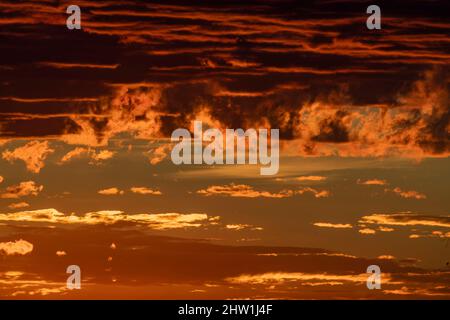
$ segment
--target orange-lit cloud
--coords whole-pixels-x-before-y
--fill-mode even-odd
[[[376,232],[377,231],[369,228],[364,228],[357,231],[362,234],[375,234]]]
[[[301,181],[323,181],[327,179],[326,177],[322,176],[300,176],[302,177],[297,177],[296,180]]]
[[[8,206],[8,208],[13,209],[22,209],[30,206],[29,205],[27,202],[19,202],[17,203],[13,203]]]
[[[14,162],[16,160],[20,160],[24,161],[28,170],[34,173],[39,173],[41,169],[45,166],[44,161],[48,155],[55,151],[49,147],[48,141],[31,141],[25,145],[17,148],[12,151],[7,150],[2,153],[2,158],[10,162]]]
[[[25,255],[31,253],[33,250],[33,244],[27,241],[21,239],[19,240],[8,242],[0,242],[0,253],[3,253],[7,255]]]
[[[145,154],[148,158],[150,164],[155,165],[163,161],[168,155],[171,149],[171,145],[169,144],[164,144],[162,145],[152,149],[145,153]]]
[[[60,159],[59,163],[62,164],[66,163],[74,159],[85,157],[89,157],[91,159],[93,164],[101,162],[112,158],[115,154],[116,153],[108,150],[101,150],[97,152],[96,151],[89,148],[79,147],[77,147],[72,150],[68,152]]]
[[[115,69],[120,65],[116,64],[111,65],[105,64],[97,64],[79,63],[75,63],[55,62],[40,62],[39,65],[51,67],[59,69],[81,68],[105,69]]]
[[[147,226],[153,229],[170,229],[199,227],[209,223],[209,218],[207,214],[193,213],[186,214],[176,213],[140,214],[126,214],[121,211],[103,210],[105,211],[90,212],[83,215],[66,215],[55,209],[43,209],[39,210],[15,212],[16,213],[0,213],[0,221],[19,222],[39,222],[65,224],[84,224],[91,225],[102,224],[109,225],[121,222],[126,222],[138,225]]]
[[[233,184],[220,186],[218,185],[209,186],[208,188],[199,190],[195,193],[206,196],[221,195],[233,197],[252,198],[264,197],[267,198],[285,198],[293,196],[293,192],[289,190],[285,190],[275,193],[267,191],[259,191],[248,185],[240,184]]]
[[[44,186],[42,185],[38,185],[33,181],[27,181],[19,183],[19,185],[15,185],[7,187],[6,190],[0,193],[0,198],[7,199],[15,199],[28,196],[36,196],[43,190]]]
[[[386,180],[376,179],[362,180],[358,179],[357,183],[363,185],[377,185],[382,186],[387,184]]]
[[[336,284],[342,285],[346,282],[350,282],[363,283],[367,281],[367,274],[345,274],[341,275],[337,274],[330,274],[290,272],[268,272],[268,273],[248,275],[250,274],[245,274],[235,277],[231,277],[226,279],[228,282],[236,284],[281,284],[287,282],[308,282],[312,281],[323,282],[333,282]],[[383,280],[387,282],[390,280],[389,275],[385,275],[387,277]]]
[[[327,223],[329,222],[316,222],[312,224],[317,227],[330,228],[345,229],[349,228],[353,228],[354,227],[350,224],[329,223]]]
[[[138,194],[145,195],[162,195],[162,192],[158,190],[154,190],[146,187],[134,187],[130,188],[131,192]]]
[[[381,255],[377,257],[378,259],[387,260],[394,260],[395,258],[394,256],[390,255]]]
[[[247,224],[227,224],[225,227],[226,229],[238,231],[240,230],[244,230],[246,229],[259,231],[263,230],[263,228]]]
[[[124,191],[119,189],[115,187],[113,187],[104,189],[98,191],[98,194],[105,195],[109,195],[107,196],[114,195],[123,195],[124,193]]]
[[[417,191],[412,190],[408,191],[405,191],[398,187],[397,187],[393,189],[385,189],[385,192],[392,192],[398,195],[403,198],[411,199],[422,200],[427,198],[426,195]]]
[[[450,217],[446,216],[437,216],[425,215],[409,213],[395,213],[391,214],[373,214],[366,216],[362,217],[359,222],[365,224],[391,225],[394,226],[420,226],[443,227],[450,228]]]
[[[321,198],[330,196],[330,192],[327,190],[318,190],[313,188],[307,187],[294,190],[286,189],[282,190],[278,192],[272,192],[259,190],[255,190],[252,186],[241,184],[236,184],[232,183],[228,185],[214,185],[207,188],[199,190],[195,193],[206,196],[220,195],[233,197],[252,198],[260,198],[258,197],[267,198],[286,198],[291,197],[295,195],[301,195],[305,193],[311,193],[317,198]]]

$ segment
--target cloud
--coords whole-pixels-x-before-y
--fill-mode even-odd
[[[236,277],[230,277],[225,280],[235,284],[262,284],[266,285],[271,284],[282,284],[288,282],[318,282],[321,284],[329,284],[342,285],[346,282],[352,282],[363,283],[367,281],[367,274],[340,274],[312,273],[290,272],[266,272],[268,273],[256,274],[243,274]],[[384,281],[389,282],[389,275],[385,275]]]
[[[1,175],[0,177],[0,182],[1,184],[4,180],[4,179]]]
[[[171,149],[172,144],[164,144],[162,145],[152,149],[145,153],[145,154],[148,158],[150,164],[155,165],[163,161],[168,155]]]
[[[45,296],[53,294],[61,295],[67,290],[65,282],[56,282],[43,280],[41,276],[38,276],[32,273],[27,273],[19,271],[7,271],[5,272],[0,272],[0,289],[8,291],[6,296],[15,297],[22,297]],[[6,291],[2,291],[3,295]]]
[[[33,249],[33,244],[27,241],[21,239],[16,241],[8,242],[0,242],[0,253],[2,252],[7,255],[25,255],[31,253]]]
[[[409,213],[394,213],[392,214],[372,214],[367,216],[363,216],[359,221],[360,223],[367,224],[389,225],[396,226],[420,226],[441,227],[450,228],[450,217],[446,216],[437,216],[425,215]]]
[[[98,194],[105,195],[123,195],[124,193],[124,191],[119,189],[115,187],[110,187],[112,188],[103,189],[98,191]]]
[[[81,147],[77,147],[72,150],[68,152],[60,159],[59,163],[62,164],[66,163],[74,159],[85,157],[89,157],[92,160],[91,164],[93,164],[101,162],[112,158],[115,154],[116,153],[108,150],[101,150],[97,152],[95,150],[88,148]]]
[[[20,160],[24,161],[28,170],[34,173],[39,173],[41,169],[45,166],[44,161],[48,155],[55,151],[49,147],[48,141],[38,142],[40,141],[31,141],[25,145],[17,148],[12,151],[7,150],[2,153],[2,158],[10,162],[14,162],[16,160]]]
[[[154,190],[146,187],[133,187],[129,190],[134,193],[144,195],[162,195],[162,192],[158,190]]]
[[[52,67],[58,69],[82,68],[105,69],[115,69],[120,65],[116,64],[111,65],[105,64],[95,64],[75,63],[54,62],[40,62],[39,65],[43,66]]]
[[[65,251],[59,250],[57,252],[56,250],[56,255],[59,257],[66,256],[67,254]]]
[[[31,206],[26,202],[20,202],[16,203],[13,203],[8,206],[8,208],[13,209],[21,209]]]
[[[386,180],[376,179],[362,180],[358,179],[357,182],[357,184],[366,185],[378,185],[380,186],[387,185],[387,181]]]
[[[88,148],[80,147],[76,147],[76,148],[66,153],[59,161],[61,164],[64,163],[71,161],[72,159],[79,158],[89,153],[89,149]]]
[[[97,153],[93,152],[91,155],[91,158],[95,161],[104,161],[110,159],[114,156],[115,152],[114,152],[107,150],[102,150]]]
[[[394,260],[395,258],[394,256],[390,255],[381,255],[377,257],[378,259],[387,260]]]
[[[312,224],[317,227],[332,228],[344,229],[347,228],[352,228],[354,227],[350,224],[341,224],[322,222],[316,222]]]
[[[264,229],[263,228],[247,224],[228,224],[224,226],[226,229],[238,231],[247,229],[256,231],[260,231]]]
[[[294,178],[299,181],[323,181],[327,179],[327,177],[321,176],[301,176],[301,177]]]
[[[38,97],[20,96],[13,103],[27,103],[57,102],[78,101],[73,105],[46,105],[42,108],[24,109],[28,118],[45,115],[54,116],[65,110],[66,116],[47,122],[53,125],[34,126],[36,120],[5,119],[2,133],[9,138],[14,137],[59,136],[63,141],[93,146],[104,145],[113,137],[124,133],[140,139],[167,138],[173,128],[184,126],[210,105],[211,119],[219,121],[223,127],[256,127],[260,124],[280,129],[283,141],[293,141],[295,152],[302,155],[382,156],[387,155],[410,157],[445,156],[449,153],[448,134],[448,63],[450,55],[446,50],[448,22],[438,20],[427,10],[412,23],[408,21],[408,13],[398,12],[384,22],[392,32],[375,43],[369,34],[361,34],[356,27],[362,23],[357,11],[346,6],[333,6],[334,19],[328,16],[329,3],[298,6],[299,20],[291,19],[289,9],[270,3],[263,6],[249,5],[245,14],[236,7],[221,2],[219,11],[206,6],[160,5],[150,7],[143,2],[131,7],[115,1],[99,4],[82,2],[89,14],[83,22],[87,41],[93,50],[109,58],[101,62],[93,57],[59,57],[58,62],[40,59],[49,55],[55,42],[54,36],[39,40],[45,45],[35,46],[25,54],[31,67],[29,83],[44,82]],[[0,24],[13,30],[4,36],[11,44],[21,40],[36,41],[36,36],[65,23],[64,16],[54,17],[60,9],[47,2],[40,4],[33,3],[3,4],[10,16],[1,19]],[[0,68],[10,78],[22,57],[9,54]],[[139,49],[135,55],[110,55],[110,41],[127,53],[131,44]],[[29,82],[14,84],[3,98],[14,97],[17,92],[25,92]],[[70,82],[72,91],[89,93],[84,103],[66,92]],[[116,70],[132,70],[122,82],[117,84]],[[394,76],[400,85],[395,87],[382,79]],[[153,81],[143,81],[150,69]],[[41,76],[43,70],[53,71],[45,79]],[[17,26],[27,25],[27,33]],[[52,92],[55,85],[60,85],[58,92]],[[66,44],[71,51],[75,44]],[[261,84],[260,77],[269,79]],[[442,6],[443,1],[437,1],[436,6]],[[312,10],[318,15],[308,15]],[[296,59],[300,55],[305,59]]]
[[[420,234],[413,234],[409,235],[410,240],[411,239],[426,238],[444,238],[442,239],[450,238],[450,232],[436,231],[426,232],[428,231],[422,231],[422,233]]]
[[[319,190],[312,188],[308,187],[302,188],[295,190],[290,190],[286,189],[278,192],[273,192],[258,190],[256,190],[251,186],[243,184],[236,184],[232,183],[227,185],[212,185],[205,189],[201,189],[195,192],[198,194],[206,196],[222,195],[225,196],[247,198],[260,198],[258,197],[267,198],[286,198],[291,197],[295,195],[301,195],[308,192],[313,194],[317,198],[327,197],[330,196],[330,192],[326,190]]]
[[[331,195],[330,191],[326,190],[320,190],[308,187],[295,191],[296,194],[304,194],[305,192],[309,192],[313,194],[315,198],[326,198],[330,196]]]
[[[285,198],[293,196],[293,192],[289,190],[283,190],[277,193],[274,193],[266,191],[260,191],[254,190],[252,186],[242,184],[238,184],[231,183],[231,184],[222,186],[218,185],[209,186],[208,188],[199,190],[195,193],[206,196],[221,195],[233,197],[252,198],[264,197],[265,198]]]
[[[48,223],[71,224],[80,224],[95,225],[99,224],[110,225],[118,223],[130,223],[134,225],[140,225],[159,230],[185,228],[196,228],[209,224],[209,218],[207,214],[193,213],[186,214],[176,213],[140,214],[126,214],[121,211],[103,210],[105,211],[90,212],[83,215],[66,215],[55,209],[41,209],[43,210],[25,211],[10,213],[0,213],[0,221],[19,222],[35,222]]]
[[[379,231],[386,232],[390,232],[394,231],[394,229],[389,227],[381,226],[379,226],[378,229]]]
[[[376,232],[375,230],[368,228],[365,228],[358,230],[359,233],[364,234],[375,234]]]
[[[7,187],[6,190],[0,193],[0,198],[7,199],[15,199],[27,196],[36,196],[43,190],[44,186],[42,185],[38,185],[33,181],[27,181],[19,183],[19,185],[15,185]]]
[[[422,200],[427,198],[426,195],[417,191],[412,190],[410,191],[405,191],[398,187],[397,187],[393,189],[385,189],[385,192],[392,192],[398,195],[403,198],[412,199]]]
[[[160,295],[161,288],[172,289],[168,294],[173,298],[192,298],[189,288],[206,290],[208,297],[220,299],[246,297],[297,299],[342,298],[354,299],[367,297],[366,281],[368,276],[365,271],[369,264],[378,264],[383,272],[383,290],[374,291],[374,299],[390,298],[383,291],[398,289],[402,286],[425,289],[430,292],[439,292],[436,287],[448,285],[449,275],[443,272],[432,273],[425,269],[409,265],[401,265],[399,260],[370,259],[318,248],[275,247],[245,243],[238,245],[216,244],[212,241],[178,238],[157,234],[152,231],[145,233],[145,229],[135,229],[137,223],[132,222],[123,229],[116,225],[112,228],[94,228],[87,225],[77,225],[71,228],[60,225],[52,230],[28,222],[21,232],[30,232],[41,245],[37,251],[27,257],[27,263],[18,265],[15,259],[4,259],[3,270],[15,270],[20,272],[10,273],[6,276],[4,271],[0,271],[0,295],[9,298],[12,293],[22,291],[17,297],[27,297],[30,290],[53,287],[42,282],[32,287],[24,286],[28,276],[39,275],[41,281],[54,282],[60,279],[60,274],[54,272],[54,268],[67,258],[55,256],[55,251],[64,249],[72,259],[84,266],[86,282],[85,286],[91,288],[89,298],[151,298]],[[112,276],[116,278],[122,290],[109,290]],[[121,255],[114,255],[109,247],[113,240],[118,246]],[[49,294],[49,298],[61,297],[61,293]],[[449,297],[449,292],[440,291],[441,297]],[[109,264],[106,260],[109,256],[113,257],[113,264]],[[179,263],[180,257],[188,257],[183,263]],[[207,220],[198,220],[205,226]],[[68,293],[67,298],[74,297],[73,293]],[[46,215],[42,211],[36,218]],[[102,249],[106,253],[98,257]],[[241,263],[229,263],[237,260]],[[420,294],[412,297],[424,297]]]

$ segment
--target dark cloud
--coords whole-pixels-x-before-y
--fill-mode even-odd
[[[133,136],[149,138],[167,137],[175,127],[189,127],[193,118],[204,117],[225,127],[279,127],[281,139],[296,141],[293,148],[300,154],[359,156],[373,155],[444,156],[449,153],[449,67],[450,53],[448,49],[449,25],[442,13],[449,10],[446,1],[410,1],[407,6],[396,1],[382,2],[383,28],[379,31],[367,30],[365,24],[367,3],[358,1],[296,2],[256,1],[242,9],[242,4],[232,1],[186,5],[180,2],[110,1],[99,3],[81,1],[77,4],[82,8],[82,31],[70,31],[65,28],[65,2],[4,1],[0,7],[2,13],[0,38],[3,55],[0,77],[0,133],[3,138],[27,137],[60,137],[67,142],[84,143],[89,144],[104,144],[115,135],[126,132]],[[125,121],[132,124],[117,129]]]

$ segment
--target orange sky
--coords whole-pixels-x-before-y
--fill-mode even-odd
[[[0,251],[0,299],[197,299],[258,298],[309,299],[398,299],[411,298],[438,299],[450,297],[450,222],[448,193],[450,138],[449,5],[444,1],[390,1],[382,5],[382,30],[366,29],[366,1],[326,1],[300,5],[290,1],[259,1],[246,5],[236,1],[186,5],[178,1],[76,1],[82,12],[82,30],[66,29],[66,1],[1,1],[0,6]],[[194,120],[202,120],[205,127],[280,129],[280,171],[274,176],[260,176],[260,165],[174,165],[170,158],[172,131],[178,128],[191,129]],[[368,290],[366,268],[374,263],[382,269],[382,290]],[[66,267],[79,264],[82,274],[81,290],[66,289]]]

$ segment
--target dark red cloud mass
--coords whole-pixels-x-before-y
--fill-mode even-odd
[[[190,127],[191,120],[199,118],[222,127],[264,127],[279,128],[286,147],[301,155],[381,156],[394,155],[413,157],[449,155],[449,42],[450,26],[446,14],[449,10],[448,2],[390,1],[382,4],[382,30],[366,29],[366,1],[308,1],[301,4],[291,1],[256,1],[244,6],[235,1],[197,2],[188,6],[181,2],[115,1],[77,1],[82,11],[82,30],[69,31],[65,26],[67,2],[61,1],[3,1],[0,5],[0,47],[2,54],[0,81],[0,132],[3,139],[23,137],[56,138],[75,144],[101,145],[122,132],[143,139],[167,137],[176,127]]]

